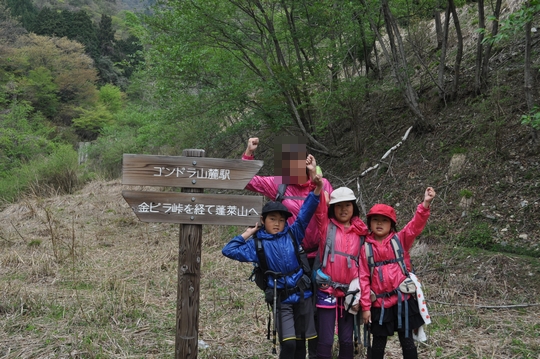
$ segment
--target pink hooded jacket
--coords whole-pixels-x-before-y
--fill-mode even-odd
[[[368,234],[368,229],[364,222],[358,217],[352,217],[350,227],[346,228],[333,218],[328,217],[328,208],[325,197],[320,195],[320,203],[315,216],[319,229],[320,237],[319,250],[321,269],[325,274],[329,275],[332,281],[337,283],[348,284],[355,278],[359,278],[359,266],[355,261],[351,260],[351,266],[349,269],[347,257],[341,255],[335,254],[333,263],[329,254],[327,259],[326,268],[322,267],[327,235],[329,224],[331,221],[336,227],[336,234],[334,240],[334,250],[356,256],[360,254],[362,248],[360,236],[364,236]],[[334,288],[320,289],[337,297],[344,297],[345,293],[340,290],[334,290]]]
[[[288,220],[289,225],[293,224],[306,197],[317,186],[309,180],[303,184],[292,184],[287,186],[282,203],[286,206],[293,215]],[[271,200],[275,200],[279,185],[275,181],[273,176],[254,176],[247,185],[245,189],[261,194]],[[306,252],[309,258],[315,258],[319,242],[318,227],[313,218],[309,224],[305,232],[305,236],[302,242],[302,246]],[[323,190],[330,194],[332,191],[332,185],[323,177]],[[253,160],[255,156],[248,156],[243,153],[242,160]]]
[[[375,267],[372,276],[367,261],[365,250],[361,250],[360,269],[361,307],[363,311],[371,310],[371,306],[380,308],[382,305],[383,298],[378,298],[375,302],[371,303],[370,296],[370,290],[373,290],[376,294],[380,294],[390,292],[397,288],[406,277],[403,273],[398,263],[393,263]],[[403,248],[406,265],[409,271],[411,267],[409,252],[417,236],[420,235],[426,224],[430,214],[430,209],[423,206],[423,204],[419,204],[415,214],[411,221],[397,234]],[[391,232],[382,242],[377,241],[371,233],[366,237],[366,243],[372,243],[374,261],[377,262],[395,259],[395,255],[392,247],[391,240],[395,232]],[[397,294],[384,298],[384,307],[388,308],[397,304],[398,298]],[[410,295],[403,294],[404,301],[408,299]],[[380,280],[379,273],[381,270],[383,281]]]

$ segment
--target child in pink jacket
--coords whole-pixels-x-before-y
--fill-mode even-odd
[[[317,274],[317,279],[323,279],[320,281],[316,280],[318,285],[316,306],[318,321],[318,336],[317,359],[331,359],[335,324],[337,319],[339,346],[339,359],[354,359],[353,338],[354,317],[344,305],[344,300],[350,283],[354,279],[359,277],[359,266],[358,262],[361,250],[361,236],[367,235],[367,227],[359,217],[359,209],[356,203],[356,198],[352,190],[346,187],[340,187],[331,193],[328,209],[324,196],[320,196],[320,202],[316,215],[316,220],[319,227],[320,237],[319,250],[320,268]],[[359,303],[351,309],[358,311]]]
[[[366,239],[365,246],[371,249],[372,256],[371,261],[366,254],[366,250],[361,250],[360,269],[361,303],[363,322],[371,325],[371,332],[373,336],[372,349],[372,359],[383,359],[387,338],[397,331],[402,349],[404,359],[418,359],[417,350],[412,337],[412,331],[422,326],[424,322],[419,312],[418,305],[413,294],[407,294],[398,288],[406,278],[411,267],[409,251],[415,239],[423,230],[427,222],[430,212],[430,205],[436,194],[432,187],[428,187],[425,192],[423,203],[419,204],[413,218],[397,235],[399,241],[403,250],[403,260],[405,269],[401,266],[392,244],[392,239],[396,234],[396,214],[393,208],[384,204],[377,204],[372,207],[367,216],[367,222],[370,232]]]

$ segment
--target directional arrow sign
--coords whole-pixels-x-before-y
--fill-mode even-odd
[[[225,195],[204,194],[196,193],[156,192],[123,191],[122,195],[139,219],[144,222],[162,222],[192,224],[249,225],[253,225],[260,220],[263,196]]]
[[[179,156],[168,156],[123,154],[123,171],[122,184],[127,185],[166,186],[192,188],[244,189],[247,184],[263,165],[263,161],[231,159],[223,159],[199,157],[198,158]]]

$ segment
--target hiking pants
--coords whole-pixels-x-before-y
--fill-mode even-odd
[[[313,311],[313,304],[311,298],[305,300],[303,304],[287,304],[281,303],[278,307],[278,316],[277,327],[280,343],[280,359],[305,359],[306,355],[306,339],[316,338],[317,334],[315,330]]]
[[[337,316],[339,347],[339,359],[353,359],[354,355],[353,341],[354,321],[354,316],[342,308],[338,307],[339,308],[317,308],[318,322],[318,336],[317,359],[332,359],[332,349],[334,337],[335,325]]]
[[[409,337],[405,338],[405,331],[398,331],[398,335],[401,346],[404,359],[418,359],[418,355],[416,346],[412,337],[412,333],[410,333]],[[388,336],[373,336],[372,347],[372,355],[371,359],[383,359]]]

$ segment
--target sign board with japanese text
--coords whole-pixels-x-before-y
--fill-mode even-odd
[[[263,161],[250,161],[226,159],[204,158],[205,151],[201,149],[185,149],[182,156],[165,156],[124,154],[122,184],[126,185],[182,187],[181,192],[160,192],[123,190],[122,195],[141,222],[164,222],[180,224],[178,259],[178,278],[176,316],[175,359],[196,359],[198,351],[198,337],[201,261],[203,224],[238,225],[252,226],[259,221],[262,208],[263,197],[221,194],[203,194],[204,188],[227,189],[243,189],[263,165]]]
[[[243,189],[263,165],[263,161],[250,160],[209,158],[201,157],[197,158],[181,156],[171,156],[124,154],[123,159],[122,184],[127,185],[166,186],[189,188],[241,189]]]
[[[260,220],[263,196],[225,195],[191,193],[125,191],[121,192],[124,198],[141,222],[158,222],[196,224],[243,225],[253,225]]]

